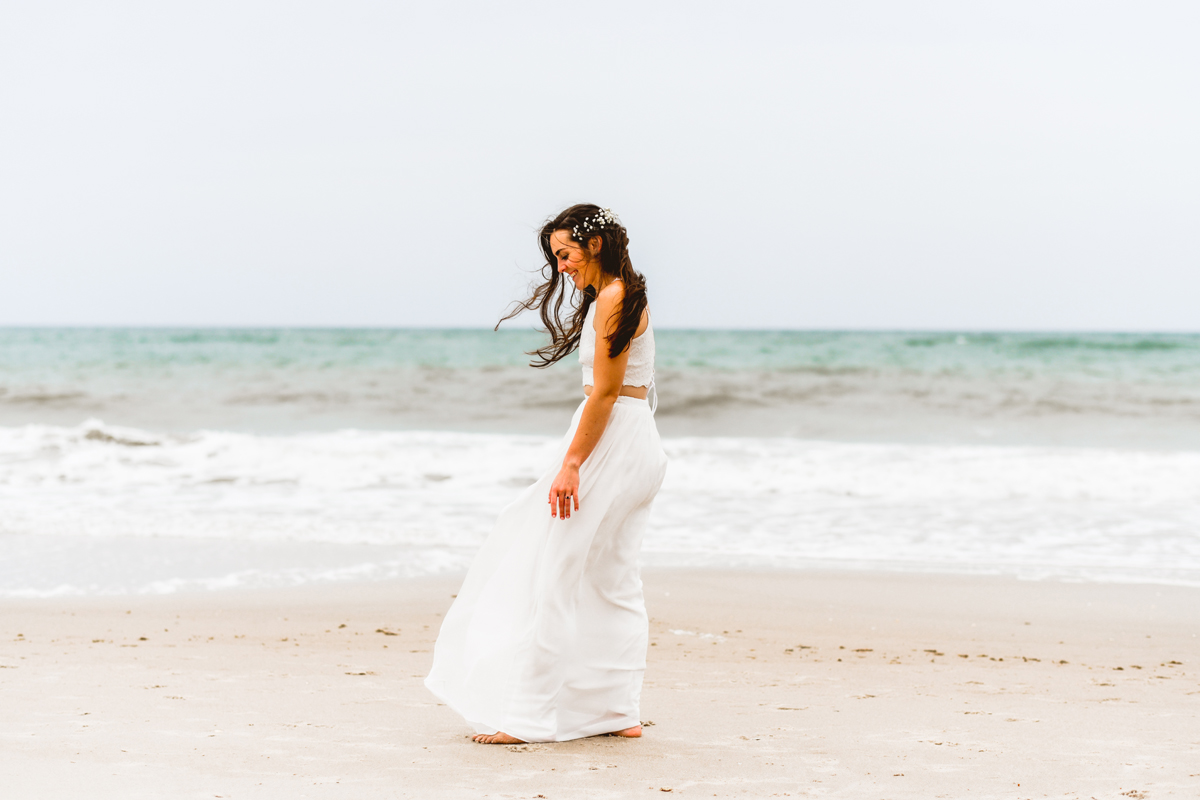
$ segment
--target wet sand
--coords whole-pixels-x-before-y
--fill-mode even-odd
[[[831,572],[652,571],[645,574],[652,638],[642,706],[647,736],[634,742],[604,737],[561,744],[473,745],[461,721],[421,686],[438,624],[457,587],[458,578],[281,590],[73,600],[3,601],[0,619],[0,768],[7,798],[177,798],[446,798],[791,797],[899,798],[1197,797],[1200,783],[1200,590],[1167,586],[1024,582],[1002,578]]]

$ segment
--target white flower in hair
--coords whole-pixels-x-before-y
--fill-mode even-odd
[[[582,226],[585,232],[590,232],[598,229],[602,229],[608,224],[620,224],[619,218],[609,209],[600,209],[594,216],[583,219]],[[572,230],[576,239],[581,241],[584,237],[580,232],[580,226],[574,226]]]

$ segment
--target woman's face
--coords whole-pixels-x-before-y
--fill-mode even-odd
[[[555,230],[550,237],[550,245],[557,261],[557,270],[572,279],[577,289],[582,290],[595,280],[595,261],[589,256],[592,255],[578,243],[572,240],[570,231],[565,230]]]

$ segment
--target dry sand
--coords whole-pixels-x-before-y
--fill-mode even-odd
[[[401,583],[115,599],[4,601],[0,606],[0,798],[438,798],[781,797],[908,798],[1200,798],[1200,589],[1023,581],[995,578],[864,573],[657,571],[645,575],[653,641],[642,702],[647,736],[634,742],[605,737],[554,745],[484,746],[471,743],[460,718],[430,697],[421,684],[437,628],[458,579],[427,579]]]

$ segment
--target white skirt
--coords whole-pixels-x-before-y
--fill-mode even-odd
[[[502,511],[493,530],[475,558],[457,598],[444,619],[435,647],[433,666],[424,684],[480,734],[502,732],[529,742],[564,741],[622,730],[639,724],[639,704],[648,640],[648,625],[637,559],[651,506],[665,475],[666,461],[650,406],[645,400],[619,396],[602,437],[580,469],[580,509],[565,521],[550,517],[549,490],[577,428],[586,400],[581,404],[548,472]]]

